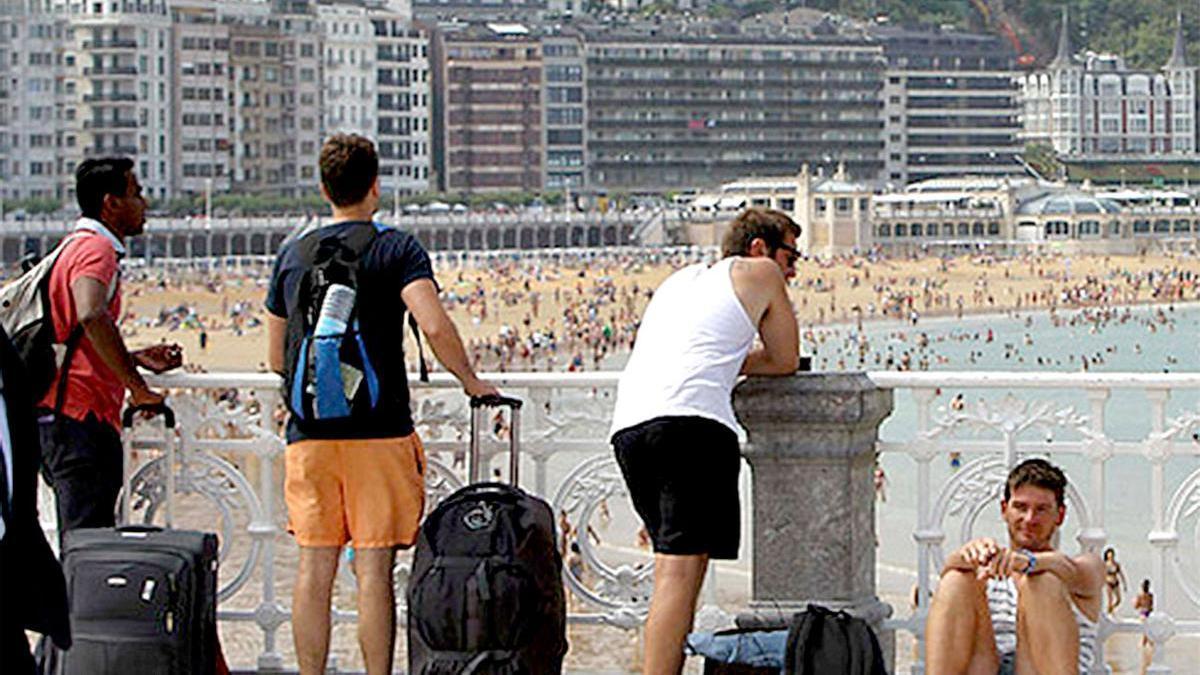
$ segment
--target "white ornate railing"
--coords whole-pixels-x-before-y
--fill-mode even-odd
[[[1101,635],[1145,632],[1157,645],[1150,672],[1167,672],[1172,638],[1200,634],[1200,476],[1199,410],[1200,374],[1069,374],[960,372],[904,373],[869,373],[879,387],[896,390],[896,410],[884,426],[878,447],[891,475],[891,500],[880,509],[880,560],[914,566],[921,600],[916,609],[886,623],[921,640],[928,599],[946,550],[981,532],[998,533],[997,503],[1008,468],[1022,456],[1052,453],[1074,481],[1068,495],[1068,530],[1082,546],[1098,550],[1110,542],[1119,546],[1128,571],[1145,560],[1156,595],[1156,611],[1147,622],[1103,617]],[[289,619],[287,589],[296,549],[287,535],[281,489],[284,443],[273,414],[279,402],[277,377],[266,374],[180,374],[154,378],[154,384],[168,389],[178,418],[183,447],[176,473],[178,524],[221,533],[220,620],[260,631],[247,649],[263,669],[283,666],[278,630]],[[583,563],[566,571],[573,622],[635,627],[643,620],[652,583],[651,555],[635,546],[637,522],[613,516],[607,504],[626,501],[624,485],[606,440],[618,373],[489,374],[504,390],[527,400],[521,426],[525,487],[547,498],[575,529]],[[468,417],[465,398],[453,378],[436,374],[430,384],[413,383],[413,414],[428,451],[427,508],[464,483],[465,467],[455,465],[466,444]],[[161,523],[164,497],[160,430],[148,422],[136,429],[133,519]],[[953,451],[963,454],[962,468],[951,470],[934,460]],[[508,445],[493,435],[484,446],[494,460]],[[604,525],[605,543],[589,538],[588,527]],[[407,556],[398,563],[397,587],[406,584]],[[335,608],[335,622],[354,622],[354,612]],[[1134,505],[1149,506],[1144,516],[1124,506],[1133,490]],[[52,531],[54,510],[43,504],[44,524]],[[1145,477],[1145,499],[1138,499],[1135,476]],[[339,583],[354,584],[346,572]],[[918,659],[911,672],[924,672]],[[964,392],[961,407],[952,398]]]
[[[1151,573],[1136,575],[1151,579],[1156,611],[1144,622],[1101,614],[1100,641],[1116,633],[1144,633],[1157,645],[1148,673],[1172,672],[1168,664],[1170,642],[1175,636],[1200,636],[1200,569],[1195,552],[1200,540],[1200,471],[1193,460],[1200,455],[1200,413],[1194,398],[1200,387],[1200,374],[1086,374],[962,372],[869,373],[876,385],[897,391],[897,409],[889,422],[901,422],[900,427],[884,425],[878,447],[884,458],[901,455],[915,462],[916,493],[915,526],[917,581],[921,599],[915,612],[886,624],[914,634],[921,648],[929,596],[946,552],[985,530],[981,515],[999,524],[997,506],[1009,468],[1026,455],[1052,455],[1055,462],[1065,466],[1072,482],[1067,493],[1068,517],[1080,546],[1098,553],[1111,543],[1123,550],[1127,572],[1133,559],[1147,562]],[[962,453],[962,465],[938,486],[933,461],[952,452]],[[1148,478],[1147,501],[1136,501],[1139,478]],[[1115,534],[1105,527],[1109,519],[1119,519],[1124,531]],[[1135,513],[1114,507],[1133,495]],[[1186,399],[1190,406],[1168,406],[1173,397]],[[1106,673],[1102,652],[1093,673]],[[919,659],[912,672],[924,672]],[[953,398],[960,391],[964,395],[959,405]],[[1110,469],[1118,472],[1110,486]]]

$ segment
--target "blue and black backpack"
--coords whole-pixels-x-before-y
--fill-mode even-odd
[[[306,424],[343,421],[373,410],[380,402],[380,384],[378,374],[368,355],[360,327],[356,300],[362,261],[379,234],[375,224],[354,225],[333,233],[316,230],[302,237],[296,244],[304,271],[298,283],[298,305],[288,313],[284,379],[286,405],[299,422]],[[341,320],[331,322],[321,315],[332,287],[342,306]]]

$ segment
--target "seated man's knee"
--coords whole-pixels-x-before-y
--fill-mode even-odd
[[[933,595],[934,602],[951,598],[972,598],[983,595],[985,588],[985,582],[977,578],[975,572],[951,569],[944,572]]]

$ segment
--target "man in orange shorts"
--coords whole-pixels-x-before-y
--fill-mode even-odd
[[[352,541],[358,589],[359,637],[367,673],[391,673],[395,630],[395,605],[392,574],[395,550],[413,545],[424,506],[424,452],[411,420],[402,333],[405,311],[411,312],[440,362],[459,379],[468,395],[491,395],[499,392],[475,375],[455,327],[440,304],[429,258],[415,236],[371,221],[379,201],[378,158],[372,141],[356,135],[335,135],[325,142],[320,155],[321,193],[332,206],[332,222],[297,237],[279,252],[266,301],[270,368],[289,378],[288,402],[292,411],[287,430],[285,497],[291,530],[301,548],[292,606],[293,633],[301,674],[324,673],[329,643],[331,593],[341,548]],[[308,367],[303,344],[316,345],[315,338],[294,329],[294,318],[312,310],[316,242],[358,253],[354,263],[352,327],[343,322],[342,353],[348,343],[359,357],[361,379],[346,376],[347,366],[335,365],[331,372],[340,380],[337,387],[322,389],[321,363]]]

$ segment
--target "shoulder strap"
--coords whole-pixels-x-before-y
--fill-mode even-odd
[[[426,383],[430,381],[428,368],[423,351],[420,329],[411,311],[408,311],[408,322],[417,346],[419,366],[419,380]]]
[[[824,617],[817,611],[817,607],[810,605],[807,610],[795,615],[789,631],[785,649],[785,665],[784,672],[790,675],[811,675],[807,662],[810,657],[809,643],[815,633],[819,634],[820,626]]]
[[[77,323],[71,330],[64,343],[65,349],[62,362],[58,366],[58,380],[56,384],[56,390],[54,406],[55,431],[56,435],[60,425],[61,412],[64,406],[69,377],[69,367],[76,351],[84,335],[84,330],[82,324]],[[53,254],[54,258],[53,266],[71,240],[85,236],[85,232],[76,231],[67,235],[59,244]],[[111,279],[107,289],[107,301],[111,302],[116,292],[118,272]]]

